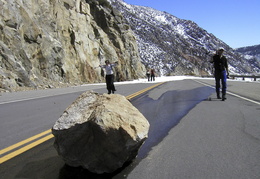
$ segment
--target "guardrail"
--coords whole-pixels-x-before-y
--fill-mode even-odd
[[[257,79],[258,78],[260,78],[260,76],[256,75],[229,75],[229,77],[233,79],[238,78],[242,78],[242,80],[245,80],[245,78],[253,78],[255,82]],[[214,78],[214,76],[212,75],[205,75],[201,77],[210,77]]]
[[[245,78],[253,78],[255,82],[257,78],[260,78],[260,76],[250,75],[230,75],[231,78],[243,78],[241,79],[245,80]]]

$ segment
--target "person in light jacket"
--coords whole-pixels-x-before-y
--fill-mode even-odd
[[[106,60],[105,63],[105,65],[100,65],[100,67],[105,69],[106,73],[106,78],[105,76],[107,89],[108,90],[108,94],[111,94],[112,91],[113,95],[116,90],[114,84],[114,76],[113,67],[117,65],[117,61],[116,63],[110,63],[109,60]]]
[[[150,70],[147,70],[146,75],[148,79],[149,82],[150,80]]]

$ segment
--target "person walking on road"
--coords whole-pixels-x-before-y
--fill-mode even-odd
[[[150,80],[150,70],[148,69],[146,73],[146,75],[148,79],[149,82]]]
[[[155,73],[154,69],[151,69],[151,75],[150,73],[151,77],[151,81],[155,81]]]
[[[105,63],[105,65],[99,65],[100,67],[105,69],[106,73],[106,78],[105,76],[107,89],[108,90],[108,94],[111,94],[112,91],[113,95],[116,90],[114,84],[114,76],[113,67],[117,65],[117,62],[113,63],[110,63],[109,60],[106,60]]]
[[[217,50],[216,54],[213,56],[210,62],[214,64],[214,73],[216,86],[216,90],[217,98],[223,100],[221,101],[225,101],[226,100],[227,78],[229,74],[228,67],[228,65],[227,60],[225,56],[223,56],[224,49],[222,48],[218,50]],[[222,90],[222,98],[220,96],[220,82],[221,80]]]

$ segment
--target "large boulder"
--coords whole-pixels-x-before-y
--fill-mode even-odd
[[[55,137],[54,146],[67,165],[75,167],[81,166],[86,169],[94,173],[110,173],[122,167],[124,163],[133,160],[137,155],[140,147],[148,136],[149,123],[143,115],[123,96],[115,94],[111,95],[105,94],[101,95],[92,91],[88,91],[79,96],[77,100],[72,103],[64,112],[54,125],[52,129],[52,132]]]

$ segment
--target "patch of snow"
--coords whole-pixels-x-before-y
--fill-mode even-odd
[[[165,16],[161,15],[157,15],[159,16],[155,16],[155,18],[156,20],[166,24],[167,23],[169,22],[167,21]]]
[[[244,55],[244,57],[248,60],[253,58],[253,56],[249,55]]]
[[[185,35],[185,27],[184,29],[183,25],[179,24],[175,27],[176,32],[181,35],[186,39],[189,37]]]

